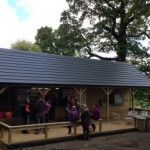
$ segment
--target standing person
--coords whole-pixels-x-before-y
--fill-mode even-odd
[[[91,116],[91,114],[86,104],[83,104],[83,110],[81,114],[81,124],[83,128],[84,140],[89,140],[89,128]]]
[[[78,119],[79,121],[81,110],[81,109],[77,99],[75,99],[75,105],[78,112]]]
[[[44,114],[45,108],[45,104],[44,99],[41,95],[35,104],[35,111],[36,117],[35,115],[37,125],[38,124],[46,122],[45,121],[45,112]],[[39,130],[38,129],[35,133],[35,134],[39,134]]]
[[[25,125],[29,124],[29,120],[30,106],[30,98],[29,100],[28,96],[22,105],[22,115],[23,121],[23,125]],[[29,132],[26,130],[22,130],[22,133],[28,134]]]
[[[70,100],[69,98],[69,105],[72,109],[72,106],[76,105],[75,104],[75,98],[73,96]]]
[[[79,113],[75,105],[74,104],[70,110],[69,119],[69,120],[74,123],[76,123],[79,119]],[[68,133],[69,135],[71,132],[71,126],[67,127],[69,128]]]
[[[48,123],[49,122],[49,118],[50,114],[49,113],[51,108],[51,104],[49,100],[45,101],[45,112],[44,110],[45,114],[45,123]]]
[[[71,107],[69,103],[70,102],[68,102],[65,108],[65,121],[70,121],[70,115]],[[71,126],[66,127],[68,128],[68,134],[72,133],[71,132]]]
[[[65,109],[65,119],[64,117],[65,121],[70,121],[70,108],[71,110],[69,103],[67,103]]]
[[[84,109],[84,104],[82,104],[80,108],[80,117]]]
[[[96,120],[100,119],[100,108],[98,104],[94,104],[94,106],[92,112],[91,118],[94,120]],[[92,125],[93,131],[94,133],[96,129],[96,126],[93,122],[91,125]]]

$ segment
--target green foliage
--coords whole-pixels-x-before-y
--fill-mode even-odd
[[[81,49],[83,44],[82,42],[82,38],[78,35],[76,30],[74,30],[67,24],[61,24],[57,30],[53,30],[52,28],[45,26],[47,27],[40,27],[42,28],[38,29],[37,34],[35,38],[36,40],[36,44],[40,46],[42,48],[43,52],[54,54],[66,55],[71,56],[75,56]]]
[[[84,44],[82,38],[79,36],[77,31],[72,28],[67,24],[61,24],[57,30],[55,30],[54,34],[55,36],[56,46],[59,51],[60,54],[65,55],[74,56],[78,54],[78,51],[79,53],[81,49],[83,44]]]
[[[150,13],[149,9],[150,7],[150,0],[132,0],[134,1],[128,0],[67,0],[69,7],[70,8],[62,13],[61,20],[62,22],[69,25],[74,31],[77,31],[78,35],[82,38],[81,45],[82,46],[81,51],[89,55],[90,58],[95,56],[101,59],[107,59],[95,54],[98,52],[104,52],[109,53],[107,52],[113,51],[117,53],[117,58],[113,58],[114,60],[121,61],[126,61],[127,54],[133,55],[139,57],[147,55],[149,58],[148,52],[149,47],[142,46],[139,40],[143,40],[146,38],[150,38],[150,33],[149,29],[150,23],[150,17],[149,19]],[[84,40],[84,45],[83,43]]]
[[[135,67],[142,71],[149,79],[150,77],[150,58],[146,57],[148,56],[142,57],[138,57],[131,55],[133,56],[128,57],[127,60],[132,63]]]
[[[150,108],[150,90],[141,90],[137,92],[135,96],[134,103],[135,106],[140,106],[142,108]]]
[[[55,50],[55,46],[54,42],[55,42],[53,31],[53,29],[46,26],[44,27],[40,27],[42,28],[38,29],[37,34],[35,38],[36,42],[36,44],[40,46],[43,52],[49,53],[53,53],[54,54],[58,52]]]
[[[41,52],[41,48],[37,45],[30,42],[30,41],[23,40],[19,40],[17,41],[11,45],[11,49],[14,49],[28,51],[34,51]]]

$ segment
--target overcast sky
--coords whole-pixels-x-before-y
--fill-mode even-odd
[[[0,0],[0,16],[1,20],[0,29],[0,47],[3,48],[10,48],[10,45],[18,40],[24,39],[33,42],[35,41],[35,36],[37,32],[37,28],[38,29],[47,25],[47,26],[51,27],[56,28],[59,26],[59,22],[61,13],[63,10],[67,9],[67,5],[66,0]]]
[[[51,27],[56,29],[59,25],[60,16],[62,11],[68,8],[68,6],[66,2],[66,0],[0,0],[0,16],[1,20],[0,29],[0,47],[3,48],[10,48],[11,44],[12,43],[17,42],[15,41],[24,39],[33,42],[35,42],[35,37],[38,29],[46,26]],[[147,45],[150,40],[145,40],[144,45]]]

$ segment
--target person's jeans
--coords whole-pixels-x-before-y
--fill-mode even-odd
[[[87,126],[83,126],[83,128],[84,140],[89,140],[89,125],[85,125]]]
[[[44,123],[45,123],[45,117],[44,113],[39,113],[41,114],[37,114],[36,117],[36,122],[37,124]],[[38,129],[37,130],[36,129],[37,133],[42,129]]]
[[[25,125],[29,124],[29,115],[25,114],[27,115],[23,115],[23,125]],[[22,133],[29,133],[28,130],[22,130]]]

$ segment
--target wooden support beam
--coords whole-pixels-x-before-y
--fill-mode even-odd
[[[5,87],[0,90],[0,94],[1,94],[5,91],[7,87]]]
[[[37,89],[40,94],[45,98],[45,97],[51,89],[52,88],[47,88],[49,89],[42,89],[44,90],[38,89]]]
[[[110,115],[109,104],[109,96],[113,90],[113,89],[108,88],[104,89],[106,88],[102,88],[105,93],[106,93],[107,97],[107,122],[108,122],[110,118],[109,113]]]
[[[82,100],[82,96],[84,93],[85,91],[86,93],[86,88],[84,89],[80,88],[79,90],[76,88],[73,89],[79,94],[79,97],[80,107],[82,103],[81,104]]]
[[[49,88],[50,89],[46,89],[44,93],[44,96],[46,96],[51,89]]]
[[[131,102],[130,107],[132,107],[134,111],[134,97],[136,93],[138,90],[136,89],[130,89],[130,92],[132,96],[132,104]]]
[[[42,91],[39,89],[37,89],[38,92],[43,96],[44,96]]]
[[[104,92],[108,95],[110,95],[113,90],[113,89],[106,88],[108,89],[102,88]]]

